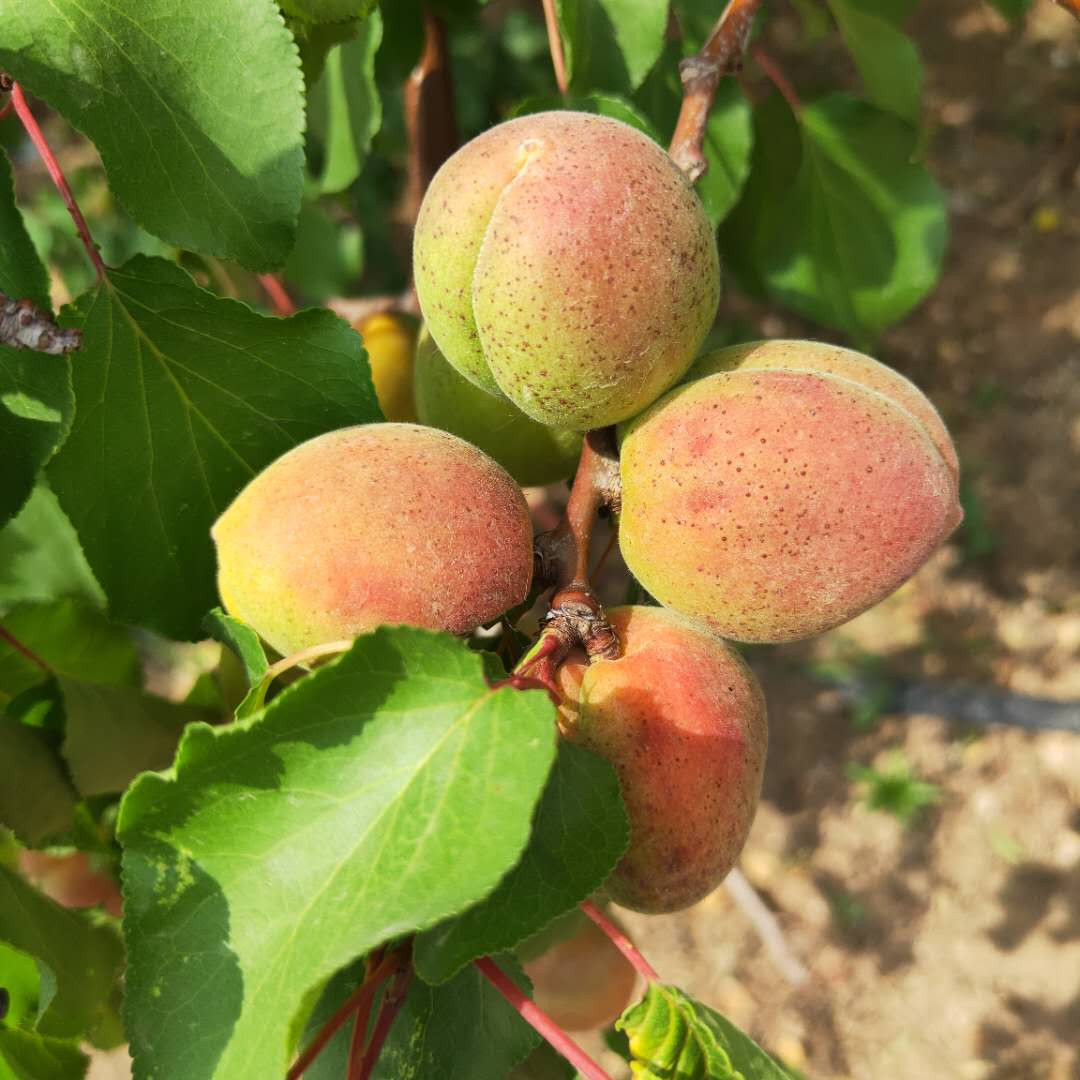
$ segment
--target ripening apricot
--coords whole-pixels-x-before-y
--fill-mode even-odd
[[[495,127],[468,143],[445,163],[428,188],[415,230],[414,271],[417,291],[427,327],[448,361],[476,385],[509,398],[521,410],[541,423],[580,430],[610,424],[636,414],[684,374],[713,320],[719,297],[718,257],[712,227],[686,178],[657,144],[626,124],[588,113],[550,112],[526,116]]]
[[[559,668],[558,683],[565,697],[560,722],[566,736],[610,761],[618,775],[631,829],[629,850],[604,887],[617,903],[646,913],[671,912],[688,906],[710,893],[728,873],[742,848],[755,813],[761,787],[768,738],[765,703],[756,679],[736,652],[722,640],[667,609],[634,606],[607,612],[620,638],[622,654],[618,661],[598,660],[586,666],[583,659],[572,659]]]
[[[806,340],[777,339],[744,343],[712,351],[696,359],[687,376],[686,382],[721,371],[773,369],[822,372],[851,380],[883,395],[912,414],[922,425],[956,478],[959,474],[959,464],[951,436],[935,407],[916,385],[894,369],[861,352],[828,343]]]
[[[387,313],[376,313],[357,321],[354,328],[361,334],[369,362],[376,395],[384,416],[391,422],[412,422],[417,420],[413,397],[413,359],[417,335],[413,324],[399,316]]]
[[[532,998],[564,1030],[583,1031],[606,1026],[618,1018],[629,1003],[635,984],[636,974],[631,964],[595,924],[587,920],[573,935],[553,945],[541,955],[525,963],[523,968],[533,984]]]
[[[415,392],[416,410],[420,422],[455,434],[481,449],[506,469],[518,483],[528,486],[547,485],[573,476],[580,454],[583,436],[580,432],[548,427],[525,415],[505,398],[492,395],[480,389],[457,372],[445,359],[426,330],[421,336],[415,358]]]
[[[621,442],[622,508],[619,545],[630,570],[656,599],[726,637],[744,641],[779,642],[807,637],[845,622],[887,596],[919,568],[962,519],[952,455],[947,460],[937,444],[948,435],[899,403],[897,393],[882,394],[865,377],[858,381],[822,370],[743,366],[679,386],[627,426]]]
[[[522,601],[528,592],[533,562],[531,525],[523,493],[506,472],[483,453],[453,435],[418,425],[385,423],[349,428],[319,436],[289,451],[252,480],[214,525],[220,595],[228,612],[252,625],[275,650],[286,655],[322,642],[349,639],[380,624],[401,623],[464,634]]]

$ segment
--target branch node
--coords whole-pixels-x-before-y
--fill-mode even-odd
[[[0,292],[0,345],[55,355],[65,354],[80,349],[82,342],[82,335],[80,330],[60,328],[46,311],[38,307],[28,299],[13,299]]]

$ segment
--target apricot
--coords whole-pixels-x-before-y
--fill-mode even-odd
[[[667,609],[635,606],[615,609],[607,613],[620,638],[622,655],[615,661],[571,659],[560,668],[557,679],[565,698],[559,713],[565,736],[609,760],[617,772],[630,823],[629,850],[605,884],[605,892],[619,904],[650,914],[684,909],[710,893],[729,872],[743,846],[758,803],[768,739],[765,702],[757,681],[738,654],[719,638]]]
[[[384,415],[388,420],[398,422],[413,422],[417,420],[413,394],[413,360],[417,334],[410,322],[399,316],[387,313],[377,313],[358,320],[353,327],[361,334],[368,357],[377,398]]]
[[[580,453],[583,438],[580,432],[546,426],[528,417],[503,397],[496,397],[480,389],[457,372],[445,359],[426,330],[421,336],[415,358],[415,391],[416,411],[421,422],[457,435],[481,449],[506,469],[518,483],[528,486],[546,485],[573,476]]]
[[[519,409],[544,424],[581,430],[610,424],[636,414],[684,375],[713,321],[719,297],[719,266],[714,234],[702,206],[685,177],[657,144],[626,124],[591,114],[563,111],[529,115],[494,127],[464,146],[443,165],[428,188],[415,229],[413,275],[428,330],[450,363],[480,388],[507,396]]]
[[[529,589],[533,561],[531,528],[524,496],[507,472],[479,450],[453,435],[418,425],[385,423],[349,428],[319,436],[290,450],[251,481],[211,529],[217,547],[219,593],[228,612],[252,625],[275,650],[287,655],[322,642],[351,638],[378,625],[395,622],[465,634],[523,600]]]
[[[555,944],[540,956],[524,964],[524,969],[533,984],[533,1001],[564,1030],[583,1031],[606,1026],[614,1021],[628,1005],[635,985],[636,975],[634,968],[594,923],[587,921],[572,936]]]
[[[947,462],[922,418],[868,384],[822,370],[742,366],[679,386],[625,427],[621,441],[622,509],[619,544],[629,568],[654,598],[724,636],[743,641],[782,642],[811,636],[847,621],[893,592],[924,563],[962,519],[952,455]]]
[[[774,369],[824,372],[854,381],[885,396],[907,411],[920,422],[955,477],[959,476],[959,463],[951,437],[936,408],[915,384],[894,369],[861,352],[828,343],[805,340],[779,339],[744,343],[712,351],[696,359],[687,376],[686,382],[721,371]]]

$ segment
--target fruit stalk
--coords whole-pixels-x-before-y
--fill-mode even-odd
[[[568,78],[563,47],[557,13],[555,9],[555,0],[543,0],[543,7],[549,45],[556,82],[560,95],[566,97],[568,90]]]
[[[516,986],[488,956],[474,961],[475,966],[481,973],[522,1017],[531,1026],[562,1056],[568,1061],[588,1080],[613,1080],[591,1057],[582,1050],[574,1040]]]
[[[27,134],[37,150],[76,227],[78,233],[89,258],[95,269],[99,281],[105,280],[107,270],[89,231],[87,224],[56,158],[48,144],[19,84],[15,81],[11,85],[11,103]]]
[[[648,982],[660,981],[659,975],[629,937],[615,926],[602,910],[587,899],[579,904],[580,910],[597,925],[640,975]]]
[[[710,36],[697,54],[680,62],[680,74],[684,89],[684,98],[669,150],[671,157],[692,183],[704,175],[708,167],[702,148],[709,114],[721,77],[739,71],[749,38],[752,24],[762,0],[730,0]]]

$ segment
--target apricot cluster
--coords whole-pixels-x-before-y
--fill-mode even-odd
[[[933,406],[910,381],[862,353],[808,341],[757,342],[697,355],[716,314],[720,279],[713,231],[690,185],[658,146],[628,126],[596,116],[560,111],[510,121],[473,140],[447,162],[430,185],[416,228],[414,270],[425,326],[416,349],[414,328],[390,315],[360,324],[383,410],[395,422],[345,429],[298,446],[255,478],[214,525],[222,602],[283,655],[362,633],[384,623],[405,623],[465,635],[523,602],[531,587],[534,548],[522,484],[549,484],[574,474],[585,429],[617,424],[622,487],[618,542],[629,569],[659,605],[616,608],[605,616],[621,642],[618,659],[592,661],[574,652],[557,669],[560,731],[614,765],[631,825],[630,847],[604,888],[610,899],[644,912],[671,912],[702,899],[729,873],[744,843],[759,799],[767,742],[766,704],[754,676],[726,640],[787,642],[835,627],[883,599],[916,571],[959,523],[958,463],[949,434]]]

